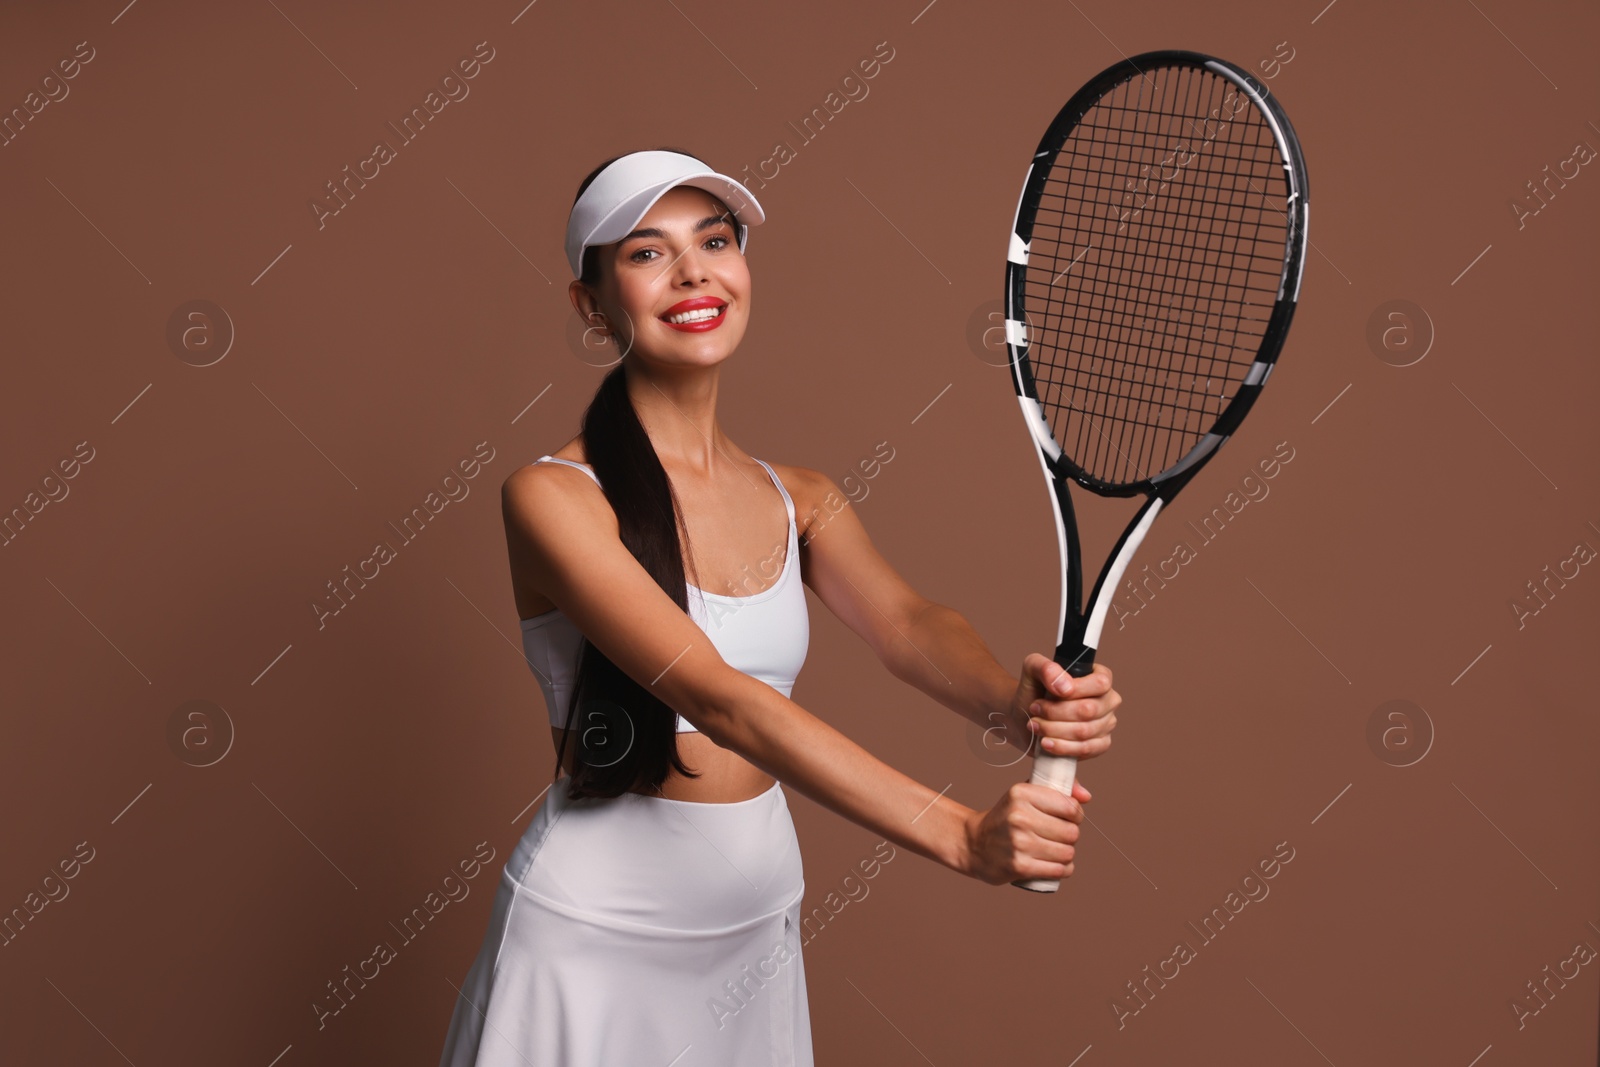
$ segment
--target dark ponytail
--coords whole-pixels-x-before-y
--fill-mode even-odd
[[[685,765],[677,751],[676,712],[617,666],[585,637],[580,644],[578,666],[557,761],[559,775],[569,738],[576,736],[576,750],[568,797],[613,797],[638,786],[657,793],[671,771],[692,779],[700,776]],[[621,542],[682,611],[689,612],[683,546],[688,537],[671,483],[627,393],[627,364],[624,358],[606,374],[582,418],[581,431],[586,458],[617,518]],[[581,281],[596,289],[601,277],[594,247],[584,251]],[[579,197],[596,176],[618,156],[601,164],[584,179],[577,192]],[[612,332],[614,344],[625,340]],[[661,148],[687,155],[682,149]]]

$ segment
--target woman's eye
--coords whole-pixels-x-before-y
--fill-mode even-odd
[[[633,253],[628,257],[631,262],[649,262],[650,260],[640,258],[649,254],[660,254],[653,248],[644,248]],[[711,247],[713,242],[722,242],[712,250],[720,250],[731,243],[728,237],[719,234],[707,239],[706,246]]]

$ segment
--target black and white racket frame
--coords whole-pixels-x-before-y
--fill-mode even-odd
[[[1076,678],[1090,674],[1106,616],[1122,577],[1157,515],[1198,472],[1234,432],[1255,401],[1274,366],[1296,306],[1304,264],[1308,215],[1307,177],[1298,139],[1287,117],[1265,86],[1239,67],[1217,58],[1189,51],[1165,50],[1141,54],[1110,66],[1081,88],[1061,109],[1042,138],[1030,164],[1017,205],[1007,255],[1005,291],[1005,334],[1016,393],[1051,494],[1059,543],[1062,580],[1056,662]],[[1284,161],[1287,182],[1285,256],[1276,301],[1268,319],[1256,359],[1214,425],[1183,457],[1161,472],[1126,484],[1109,484],[1088,473],[1064,453],[1044,415],[1029,362],[1025,288],[1035,217],[1054,158],[1085,113],[1120,82],[1144,76],[1148,69],[1185,65],[1206,69],[1233,83],[1262,113]],[[1147,496],[1122,534],[1091,589],[1086,610],[1082,596],[1081,552],[1068,482],[1105,497]],[[1077,760],[1039,751],[1035,756],[1032,780],[1071,795]],[[1055,892],[1057,879],[1032,879],[1013,883],[1040,892]]]

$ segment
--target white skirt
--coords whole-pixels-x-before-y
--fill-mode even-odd
[[[698,803],[627,793],[616,798],[568,800],[566,776],[556,781],[503,868],[486,937],[457,997],[440,1067],[656,1067],[812,1067],[813,1058],[799,926],[804,884],[799,846],[781,783],[756,798],[728,804]]]

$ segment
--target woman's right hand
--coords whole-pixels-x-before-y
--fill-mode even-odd
[[[1026,782],[1014,783],[989,811],[973,811],[967,818],[964,873],[994,886],[1024,879],[1066,879],[1074,873],[1073,859],[1086,804],[1092,795],[1075,780],[1071,798],[1050,787]]]

